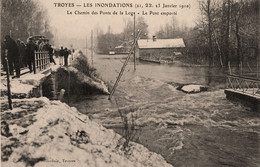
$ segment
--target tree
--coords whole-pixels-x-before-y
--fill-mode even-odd
[[[137,31],[140,30],[141,30],[141,32],[142,34],[146,34],[147,35],[141,35],[140,38],[143,39],[147,39],[148,37],[148,25],[145,20],[144,17],[138,17],[136,23],[136,33],[134,34],[137,34]]]
[[[157,31],[155,35],[158,37],[156,38],[163,39],[165,36],[165,32],[163,26],[161,26],[159,30],[160,31]]]
[[[104,34],[100,34],[97,38],[97,48],[100,53],[108,54],[110,50],[114,50],[116,46],[118,46],[119,45],[121,40],[120,39],[122,38],[121,34],[117,34],[108,33]]]
[[[217,0],[202,0],[200,2],[201,20],[197,23],[197,27],[201,30],[199,34],[200,38],[201,38],[200,42],[195,41],[201,51],[207,46],[208,54],[206,54],[209,61],[209,65],[223,65],[227,66],[229,61],[233,62],[247,61],[247,63],[251,61],[251,65],[256,61],[258,49],[259,33],[259,0],[229,0],[225,1]],[[222,59],[224,60],[222,64]]]
[[[231,31],[230,33],[231,23],[231,0],[227,0],[229,1],[223,1],[222,10],[222,32],[225,32],[223,36],[222,37],[222,53],[224,56],[224,63],[227,67],[229,61],[230,55],[230,37]]]
[[[183,24],[181,28],[176,18],[173,16],[170,22],[165,25],[164,27],[162,26],[161,26],[159,31],[157,31],[155,35],[159,38],[163,39],[172,38],[178,38],[182,36],[186,31],[187,33],[187,27],[184,25]]]
[[[133,24],[134,26],[132,19],[131,21],[130,19],[126,21],[125,26],[123,30],[122,37],[123,35],[123,40],[129,41],[130,40],[133,38],[132,35],[134,31],[134,29]]]
[[[203,4],[201,4],[205,6],[203,7],[206,13],[207,18],[208,34],[208,41],[209,41],[208,43],[210,52],[209,59],[209,63],[210,67],[213,63],[214,66],[214,58],[213,51],[212,36],[212,17],[211,4],[211,0],[207,0],[207,3]]]
[[[207,43],[209,52],[207,55],[208,64],[211,66],[219,65],[223,67],[224,66],[223,62],[223,54],[226,57],[228,49],[227,50],[228,44],[224,45],[225,41],[225,36],[223,35],[226,29],[226,21],[228,22],[226,18],[226,13],[222,11],[224,11],[226,3],[222,2],[218,0],[202,0],[201,2],[200,0],[201,19],[200,23],[202,27],[204,32],[207,34],[205,37],[207,39]],[[229,40],[229,34],[228,36],[227,40],[228,38]],[[226,59],[227,58],[224,58],[225,61]]]
[[[50,39],[54,36],[52,34],[50,31],[48,22],[44,21],[48,20],[47,15],[46,16],[47,11],[40,8],[36,2],[37,1],[31,0],[2,0],[1,21],[1,38],[3,39],[5,35],[11,34],[13,38],[19,38],[24,41],[30,36],[33,35],[43,34],[46,33]]]

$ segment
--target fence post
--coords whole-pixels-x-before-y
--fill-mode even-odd
[[[260,62],[259,54],[257,54],[257,80],[259,77],[259,60]],[[257,52],[259,53],[258,50]],[[258,49],[258,48],[257,47],[257,49]]]
[[[42,62],[40,63],[42,63],[41,66],[42,64],[41,70],[45,69],[44,68],[45,60],[45,53],[43,52],[44,53],[39,53],[41,54],[41,58]]]
[[[40,70],[39,70],[40,72],[43,68],[43,56],[42,52],[39,52],[39,64]]]
[[[6,66],[7,70],[6,68],[7,80],[7,91],[8,97],[9,109],[12,110],[13,109],[12,105],[11,92],[10,85],[9,70],[9,65],[7,55],[8,54],[8,50],[5,50],[5,56]]]
[[[33,68],[34,74],[36,74],[36,70],[37,56],[37,51],[34,51],[34,55]]]
[[[240,75],[243,76],[243,64],[241,60],[240,63]]]

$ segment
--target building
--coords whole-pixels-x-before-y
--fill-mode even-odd
[[[137,41],[136,56],[141,60],[156,62],[160,63],[163,62],[172,62],[177,56],[181,55],[182,52],[185,47],[185,46],[184,42],[182,38],[170,39],[156,39],[155,35],[154,37],[153,35],[153,39],[141,39]]]
[[[120,45],[115,47],[115,50],[116,54],[128,54],[132,46],[134,41],[132,40],[128,40],[130,41],[125,41]]]

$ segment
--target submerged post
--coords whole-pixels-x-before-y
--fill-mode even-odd
[[[259,77],[259,67],[260,57],[259,59],[260,55],[258,54],[259,52],[258,51],[258,47],[257,50],[257,80]]]
[[[243,65],[241,60],[240,63],[240,75],[243,76]]]
[[[7,78],[7,91],[8,97],[9,109],[12,110],[13,109],[12,105],[11,92],[10,85],[9,70],[9,64],[7,56],[8,52],[8,50],[5,50],[5,57],[6,65],[7,69],[6,67],[7,71],[6,70]]]

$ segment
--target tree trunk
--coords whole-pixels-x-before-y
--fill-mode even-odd
[[[212,66],[213,62],[214,64],[213,59],[214,61],[213,57],[213,53],[212,40],[212,23],[210,10],[211,0],[208,0],[207,3],[207,8],[208,24],[208,31],[209,45],[210,55],[208,56],[209,60],[208,58],[209,62],[209,66]]]
[[[243,57],[243,54],[241,54],[241,38],[239,34],[239,19],[237,19],[236,22],[236,32],[237,46],[237,56],[239,59],[240,69],[242,69]],[[240,74],[242,74],[242,70],[241,70]]]
[[[260,77],[260,66],[259,68],[260,64],[260,56],[259,51],[260,47],[259,38],[259,33],[260,23],[259,18],[260,20],[259,9],[259,1],[256,1],[256,6],[258,6],[258,9],[256,13],[257,17],[257,20],[256,18],[258,29],[256,31],[256,47],[255,54],[256,60],[257,64],[256,62],[257,68],[257,72],[256,76],[258,80]]]
[[[231,2],[232,1],[228,0],[227,15],[227,22],[226,26],[225,41],[225,65],[227,66],[229,60],[230,54],[230,48],[229,44],[230,38],[230,32],[231,16]]]
[[[221,67],[223,67],[222,55],[219,44],[217,38],[217,36],[214,29],[213,32],[214,35],[213,36],[215,40],[216,45],[217,45],[219,57],[219,59]]]

